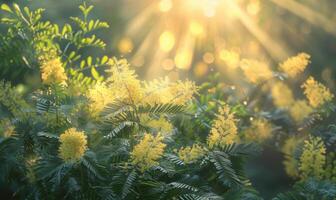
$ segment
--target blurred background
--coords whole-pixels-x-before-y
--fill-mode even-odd
[[[174,79],[188,77],[201,81],[205,79],[207,74],[215,70],[227,75],[228,81],[237,81],[238,72],[237,67],[238,62],[241,58],[258,59],[268,62],[273,68],[277,67],[277,63],[300,52],[305,52],[312,55],[312,63],[309,69],[316,77],[324,80],[331,89],[335,90],[335,84],[331,79],[335,75],[336,55],[336,12],[336,3],[332,0],[196,0],[91,0],[86,2],[93,4],[95,8],[92,13],[92,18],[99,18],[106,21],[110,24],[110,29],[100,31],[98,35],[102,37],[108,44],[107,49],[108,54],[120,57],[126,57],[143,77],[150,79],[160,76],[169,76]],[[17,1],[20,5],[25,4],[33,8],[41,7],[47,9],[46,18],[54,22],[62,24],[69,22],[68,17],[80,15],[78,5],[83,1],[73,0],[46,0],[42,1],[24,0]]]
[[[95,6],[91,16],[108,22],[111,28],[101,30],[98,34],[107,43],[106,54],[110,56],[123,57],[127,58],[142,78],[151,79],[161,76],[169,76],[172,80],[189,78],[200,83],[206,80],[211,73],[219,71],[225,83],[230,84],[241,82],[243,78],[238,68],[239,62],[242,58],[263,60],[275,69],[281,61],[300,52],[306,52],[312,56],[312,62],[305,73],[313,74],[315,78],[321,81],[335,92],[336,58],[336,0],[191,0],[91,0],[86,2]],[[251,174],[253,183],[266,199],[278,192],[286,189],[292,183],[282,170],[281,156],[266,148],[262,156],[263,160],[262,168],[258,166],[259,171],[253,171],[253,164],[260,162],[257,160],[251,164],[249,172]],[[46,8],[45,18],[60,25],[70,22],[69,17],[81,15],[78,6],[83,1],[75,0],[31,0],[11,1],[0,0],[3,3],[15,2],[21,5],[26,5],[32,8]],[[86,53],[94,56],[102,52],[96,51]]]

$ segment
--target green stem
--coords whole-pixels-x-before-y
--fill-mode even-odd
[[[54,96],[56,111],[56,122],[58,125],[59,119],[59,113],[57,112],[59,112],[58,108],[59,102],[57,101],[59,101],[57,92],[57,88],[56,85],[53,85],[53,88],[55,96]]]

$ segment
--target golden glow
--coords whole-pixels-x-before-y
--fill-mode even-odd
[[[214,17],[216,14],[216,9],[220,1],[224,1],[222,0],[185,0],[184,2],[185,6],[183,7],[188,8],[193,11],[201,11],[204,16],[207,17]]]
[[[164,31],[166,32],[163,32],[160,36],[159,40],[160,48],[162,51],[167,52],[171,51],[175,44],[175,37],[173,33],[169,31]]]
[[[233,69],[238,67],[240,59],[240,55],[235,51],[231,51],[223,49],[219,53],[219,58],[224,61],[226,65],[230,68],[234,68]]]
[[[134,67],[139,67],[143,66],[145,61],[144,56],[140,55],[135,57],[134,57],[132,61],[132,65],[136,66]]]
[[[270,0],[277,5],[286,9],[305,20],[314,25],[319,26],[325,30],[326,31],[334,35],[336,35],[336,22],[329,19],[321,14],[313,10],[308,7],[297,1],[291,0],[280,0],[282,1],[276,0]]]
[[[196,64],[194,70],[194,75],[197,77],[202,77],[207,74],[208,70],[208,66],[204,63],[202,62],[200,62]]]
[[[197,67],[192,63],[198,63],[200,57],[205,64],[216,64],[220,68],[236,69],[240,62],[242,56],[253,59],[262,57],[266,61],[272,60],[278,62],[288,57],[288,55],[293,53],[290,48],[292,47],[283,43],[281,36],[272,30],[270,20],[260,23],[262,19],[261,16],[267,7],[261,0],[162,0],[155,1],[145,0],[137,3],[139,6],[144,5],[132,19],[126,29],[126,35],[136,39],[139,45],[132,56],[136,56],[143,55],[146,59],[143,65],[150,66],[146,74],[152,78],[158,75],[166,72],[163,70],[172,68],[171,64],[165,60],[171,58],[174,60],[175,64],[178,69],[187,69]],[[325,17],[320,13],[309,8],[302,3],[292,0],[285,0],[281,1],[271,0],[277,7],[282,7],[305,19],[312,24],[320,26],[329,32],[336,34],[335,23]],[[156,47],[152,41],[158,41],[158,47],[161,51],[155,51]],[[204,50],[209,51],[213,54],[213,58],[208,54],[203,56]],[[230,50],[240,47],[239,52]],[[128,13],[127,6],[126,13]]]
[[[161,64],[162,68],[165,70],[172,70],[173,69],[175,65],[173,60],[171,59],[166,59],[162,61]]]
[[[170,0],[161,0],[159,3],[159,10],[162,12],[167,12],[171,10],[172,6],[172,1]]]
[[[206,52],[203,56],[203,61],[208,64],[210,64],[214,62],[215,58],[213,54],[209,52]]]
[[[228,2],[228,6],[234,11],[231,12],[236,12],[239,19],[244,26],[249,30],[251,34],[255,36],[255,37],[264,47],[270,54],[273,58],[277,60],[288,57],[287,53],[286,52],[286,48],[282,46],[278,43],[275,41],[260,28],[242,9],[242,8],[233,1],[226,1]]]
[[[214,62],[221,59],[217,57],[221,55],[223,62],[215,62],[222,65],[225,63],[234,67],[238,66],[239,56],[232,55],[230,62],[227,56],[219,52],[223,48],[216,48],[217,40],[221,39],[223,32],[234,28],[227,29],[227,21],[237,20],[236,16],[244,14],[246,17],[250,17],[245,8],[249,5],[249,10],[255,11],[259,7],[258,0],[242,0],[237,1],[229,0],[186,0],[182,1],[174,0],[160,0],[155,3],[150,3],[133,18],[128,27],[126,33],[133,38],[137,38],[140,41],[133,58],[140,55],[144,56],[146,59],[143,65],[149,65],[146,77],[151,78],[160,74],[165,73],[164,70],[170,70],[176,66],[177,69],[189,70],[190,68],[194,68],[193,64],[198,62],[193,59],[201,57],[203,63],[207,65],[216,63]],[[160,51],[154,51],[153,41],[158,40],[158,47]],[[212,52],[206,52],[202,51],[204,55],[199,55],[204,46],[208,46],[207,50]],[[138,33],[147,32],[143,38],[139,38]],[[268,42],[273,45],[268,49],[274,49],[275,44],[273,40]],[[174,61],[174,67],[169,60],[171,57]],[[145,26],[154,19],[150,26]],[[239,10],[242,6],[245,9]],[[236,18],[229,17],[234,15]],[[249,21],[245,23],[253,23]]]
[[[183,50],[179,52],[178,51],[177,55],[176,55],[174,60],[177,68],[185,70],[188,70],[190,67],[192,59],[192,53],[186,50]]]
[[[248,13],[248,14],[253,15],[257,15],[260,11],[260,1],[258,0],[253,0],[247,5],[246,9]]]
[[[133,49],[134,48],[133,43],[131,39],[127,37],[125,37],[121,39],[118,44],[118,49],[121,54],[125,54],[130,53]]]
[[[190,31],[193,35],[198,36],[199,36],[203,34],[204,33],[204,29],[202,24],[196,21],[192,21],[191,23],[190,21],[189,28]]]

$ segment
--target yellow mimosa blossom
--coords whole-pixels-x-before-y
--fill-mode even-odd
[[[321,178],[323,178],[322,177],[324,173],[324,168],[326,161],[326,148],[321,138],[317,137],[310,137],[309,140],[304,140],[304,145],[303,152],[300,158],[300,163],[299,167],[300,175],[302,179],[306,179],[310,177]]]
[[[65,71],[62,65],[60,58],[53,58],[55,59],[50,59],[52,60],[42,62],[41,70],[41,74],[42,80],[44,84],[60,83],[64,83],[67,79],[67,75],[66,77]]]
[[[142,117],[141,115],[140,121],[147,126],[148,126],[154,129],[159,132],[163,133],[164,134],[171,133],[173,130],[173,126],[165,117],[161,116],[157,119],[154,119],[147,116],[149,115],[143,115]]]
[[[132,152],[131,153],[131,159],[133,164],[138,166],[142,172],[153,167],[158,165],[158,161],[162,156],[164,152],[165,146],[167,145],[162,142],[164,138],[159,133],[156,137],[150,134],[145,134],[142,140],[134,147]]]
[[[110,85],[111,90],[115,92],[113,93],[118,95],[119,100],[128,102],[129,103],[137,104],[138,103],[142,100],[144,96],[144,92],[142,87],[141,86],[141,82],[138,80],[134,70],[130,70],[129,67],[127,60],[123,59],[119,60],[115,59],[112,59],[109,61],[110,69],[106,70],[110,75],[107,79],[107,84]]]
[[[294,178],[299,176],[299,161],[295,156],[296,153],[298,149],[303,142],[303,139],[293,136],[291,137],[289,137],[285,142],[281,150],[284,155],[285,160],[284,158],[283,165],[284,163],[286,173],[290,176]]]
[[[87,140],[86,136],[83,131],[78,131],[74,128],[71,128],[67,130],[62,134],[61,133],[59,140],[61,144],[59,148],[59,155],[65,162],[69,162],[79,160],[84,154],[87,148]]]
[[[250,127],[245,131],[245,136],[247,140],[252,141],[258,142],[262,142],[267,139],[271,137],[272,137],[272,124],[270,123],[265,119],[255,119],[257,120],[253,120]]]
[[[205,149],[203,147],[198,144],[194,144],[193,146],[183,147],[180,150],[179,148],[178,154],[179,158],[185,163],[192,163],[196,161],[200,158],[205,154]]]
[[[198,89],[196,85],[193,81],[189,81],[188,80],[184,81],[178,81],[174,83],[171,85],[169,90],[172,95],[173,99],[171,99],[170,103],[180,104],[182,105],[186,103],[191,100],[192,100],[193,96],[197,93]]]
[[[139,80],[135,79],[131,79],[129,80],[125,80],[125,82],[124,83],[116,84],[112,84],[113,89],[115,90],[117,94],[123,95],[123,97],[121,100],[134,104],[138,104],[144,101],[144,91]]]
[[[171,83],[168,78],[169,77],[167,77],[160,79],[156,79],[152,81],[144,82],[145,97],[144,98],[145,103],[150,104],[161,104],[170,103],[170,102],[173,98],[172,94],[170,91]]]
[[[261,83],[261,82],[269,79],[272,78],[273,74],[273,73],[270,68],[266,63],[260,61],[254,60],[243,59],[240,64],[240,66],[243,71],[245,76],[249,82],[256,84]]]
[[[301,122],[306,118],[313,112],[313,108],[309,106],[307,102],[304,100],[297,100],[299,101],[295,101],[291,107],[290,106],[289,111],[290,115],[295,121],[296,122],[300,123]]]
[[[179,81],[172,83],[171,84],[169,80],[170,79],[166,78],[164,79],[156,80],[149,82],[145,82],[145,96],[144,101],[149,104],[154,103],[171,103],[183,105],[192,99],[194,94],[196,94],[198,89],[194,82],[190,81]]]
[[[293,102],[294,104],[294,99],[293,94],[291,90],[285,83],[281,82],[278,82],[274,84],[271,90],[272,95],[273,99],[274,105],[281,108],[285,108],[289,107]]]
[[[91,112],[96,114],[102,111],[104,107],[108,105],[109,103],[113,103],[115,101],[116,97],[116,96],[112,90],[105,85],[107,84],[101,83],[96,83],[94,86],[87,91],[87,95],[86,95],[90,102],[89,103],[89,109]]]
[[[334,97],[334,95],[330,92],[331,91],[322,84],[316,81],[313,77],[309,77],[306,81],[301,87],[304,89],[304,93],[306,96],[308,100],[310,105],[315,108],[321,106],[327,102],[331,101]]]
[[[236,124],[237,120],[234,116],[234,113],[231,112],[229,107],[228,105],[224,105],[223,107],[219,109],[219,114],[217,115],[217,119],[214,121],[211,129],[210,134],[208,137],[208,144],[211,149],[215,146],[225,146],[225,145],[234,143],[238,138],[238,129]]]
[[[0,136],[6,138],[11,137],[14,133],[15,135],[15,128],[12,124],[9,119],[2,119],[4,120],[0,120]]]
[[[303,72],[307,66],[310,62],[310,55],[309,55],[305,53],[299,53],[299,54],[295,56],[288,59],[279,65],[279,69],[287,74],[288,74],[288,76],[292,78],[296,77],[299,73]]]
[[[167,104],[167,103],[183,105],[193,98],[193,96],[197,91],[197,87],[194,82],[190,81],[179,81],[171,83],[168,78],[157,79],[152,81],[143,81],[138,80],[134,70],[129,69],[129,65],[125,59],[118,60],[114,58],[109,61],[110,69],[105,70],[111,75],[107,78],[106,83],[111,90],[116,96],[115,98],[120,102],[124,102],[129,103],[134,105],[159,104]]]
[[[110,75],[107,80],[109,82],[114,83],[118,83],[126,81],[126,80],[137,79],[137,74],[136,76],[135,71],[130,69],[130,65],[127,61],[126,59],[118,59],[114,58],[109,60],[108,65],[111,67],[105,72],[108,72]]]

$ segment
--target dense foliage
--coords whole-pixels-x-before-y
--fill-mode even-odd
[[[262,61],[245,59],[239,61],[242,72],[250,85],[244,95],[238,90],[245,85],[228,86],[219,81],[219,74],[215,74],[200,86],[189,80],[181,81],[171,81],[167,78],[160,78],[150,81],[141,81],[126,60],[103,55],[97,58],[83,56],[87,48],[96,48],[104,54],[105,43],[96,35],[96,30],[109,27],[104,21],[91,19],[89,15],[94,6],[80,5],[82,17],[70,17],[71,23],[62,26],[43,20],[43,9],[32,11],[26,7],[3,4],[1,23],[6,32],[0,35],[0,72],[2,80],[0,84],[0,188],[14,198],[25,199],[262,199],[246,174],[246,161],[259,153],[265,145],[271,145],[283,153],[285,170],[296,182],[292,190],[278,195],[274,199],[336,199],[335,126],[328,121],[335,113],[334,96],[328,88],[311,77],[304,80],[298,78],[310,62],[310,56],[303,52],[281,63],[276,71]],[[289,85],[301,92],[298,96]]]

